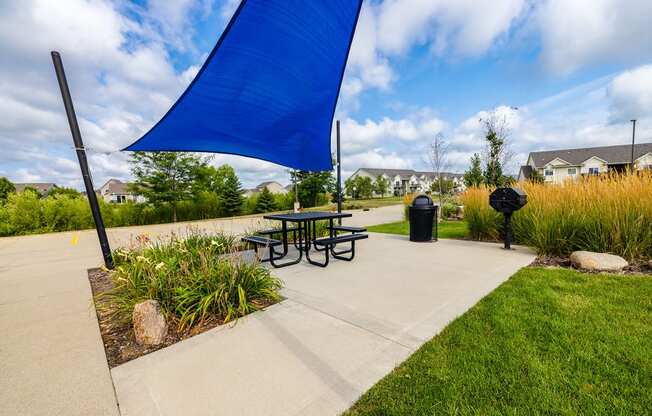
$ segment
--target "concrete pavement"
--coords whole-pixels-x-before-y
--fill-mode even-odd
[[[448,240],[416,245],[399,236],[375,234],[360,243],[355,262],[334,261],[326,270],[303,264],[274,271],[285,283],[285,301],[244,318],[234,326],[220,327],[120,366],[108,371],[85,270],[102,262],[94,230],[80,232],[0,239],[0,400],[3,414],[50,415],[205,415],[263,414],[268,415],[331,415],[339,413],[413,351],[534,257],[528,250],[502,251],[497,245]],[[108,231],[113,247],[126,244],[135,236],[146,232],[150,237],[187,230],[188,223],[112,229]],[[193,222],[192,228],[239,233],[263,226],[259,217]],[[367,225],[401,220],[402,205],[355,213],[345,224]]]
[[[0,392],[1,414],[14,415],[118,415],[118,408],[92,302],[86,269],[100,266],[102,259],[94,229],[81,231],[18,237],[0,238]],[[109,229],[108,234],[113,248],[126,244],[137,235],[145,233],[153,238],[173,232],[184,233],[189,227],[209,231],[240,233],[263,226],[262,219],[249,217],[146,226]],[[355,213],[356,222],[365,225],[400,220],[401,205]]]

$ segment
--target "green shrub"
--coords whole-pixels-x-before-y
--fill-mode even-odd
[[[457,207],[453,204],[449,202],[444,202],[441,209],[441,214],[442,218],[449,218],[453,216],[457,213]]]
[[[141,240],[142,245],[129,249],[118,249],[113,253],[116,267],[111,276],[115,286],[112,290],[99,295],[114,318],[123,322],[130,321],[134,305],[148,299],[157,300],[167,317],[176,323],[181,330],[200,323],[209,317],[228,322],[280,299],[279,291],[282,282],[271,275],[269,270],[258,263],[247,263],[232,255],[239,247],[237,238],[227,235],[212,235],[193,233],[185,238],[173,237],[167,241],[152,243]]]

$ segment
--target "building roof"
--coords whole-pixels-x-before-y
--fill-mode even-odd
[[[267,187],[271,185],[276,185],[280,188],[284,188],[281,184],[275,181],[266,181],[261,183],[254,189],[261,190],[265,187]]]
[[[128,189],[128,183],[123,182],[117,179],[110,179],[99,189],[104,190],[105,188],[108,192],[108,194],[125,195],[129,195],[132,193]]]
[[[519,178],[520,179],[529,179],[533,171],[533,170],[532,166],[528,165],[524,165],[520,167]]]
[[[384,174],[389,177],[394,177],[398,175],[403,179],[409,179],[412,175],[419,177],[424,175],[429,178],[433,178],[436,176],[434,172],[429,172],[417,171],[410,169],[393,169],[371,168],[361,168],[357,170],[359,171],[363,170],[374,176],[378,176]],[[445,177],[450,177],[454,178],[463,176],[463,174],[447,172],[441,172],[441,175]]]
[[[616,145],[614,146],[607,146],[586,148],[566,149],[547,151],[531,152],[530,155],[536,167],[540,168],[557,158],[561,159],[567,162],[571,165],[579,165],[592,157],[597,157],[604,160],[609,164],[625,164],[631,162],[631,145]],[[635,160],[652,151],[652,143],[635,144],[634,158]]]
[[[55,183],[14,183],[15,188],[17,193],[21,192],[26,188],[32,188],[36,189],[39,193],[47,193],[57,186]]]

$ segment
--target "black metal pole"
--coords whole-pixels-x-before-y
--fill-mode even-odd
[[[94,189],[91,176],[89,170],[86,155],[73,105],[62,62],[60,55],[57,51],[52,51],[51,55],[60,89],[70,128],[87,195],[98,236],[104,260],[105,266],[109,269],[113,269],[114,265],[106,232],[100,211],[98,201]]]
[[[336,122],[336,140],[337,172],[337,207],[338,213],[342,213],[342,198],[341,175],[341,161],[340,138],[340,122],[338,119]],[[341,226],[342,219],[338,217],[338,222]]]
[[[511,249],[512,230],[511,223],[511,219],[512,213],[504,213],[504,249]]]
[[[635,168],[634,164],[635,142],[635,137],[636,119],[629,120],[632,122],[632,136],[631,157],[631,172],[633,173]]]

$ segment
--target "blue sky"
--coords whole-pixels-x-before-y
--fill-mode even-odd
[[[492,112],[505,119],[509,127],[510,171],[515,172],[531,150],[627,143],[631,133],[629,118],[638,118],[639,141],[652,141],[652,29],[647,19],[652,13],[652,2],[637,0],[541,0],[497,0],[489,3],[466,0],[389,0],[364,2],[335,116],[341,120],[345,175],[362,166],[428,169],[426,151],[435,134],[442,133],[449,145],[447,164],[450,171],[464,171],[473,152],[483,153],[482,129],[478,120]],[[18,182],[49,181],[80,188],[81,183],[48,52],[56,48],[63,56],[97,187],[110,177],[129,180],[128,155],[117,151],[139,137],[160,118],[190,82],[236,8],[238,0],[141,0],[137,2],[102,0],[8,0],[0,4],[0,52],[4,58],[0,66],[0,147],[0,174]],[[232,163],[246,187],[271,179],[289,182],[285,168],[244,158],[216,155],[212,164]]]

